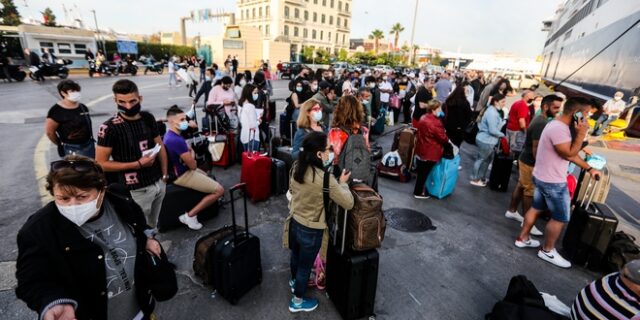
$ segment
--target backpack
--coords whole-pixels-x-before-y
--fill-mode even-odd
[[[628,262],[636,259],[640,259],[640,247],[635,242],[636,238],[621,231],[617,231],[613,236],[605,254],[603,261],[603,269],[607,272],[616,272],[621,270],[624,265]]]
[[[485,316],[485,320],[540,320],[568,319],[550,310],[546,307],[544,299],[534,284],[523,275],[519,275],[513,277],[510,281],[507,293],[503,300],[497,302],[490,313]]]
[[[382,164],[386,167],[392,168],[402,166],[403,163],[398,152],[399,151],[391,151],[384,155],[382,159]]]
[[[386,220],[382,211],[383,200],[381,196],[369,186],[364,184],[355,184],[350,188],[354,198],[354,206],[349,212],[347,226],[347,237],[350,248],[356,251],[362,251],[379,248],[384,238],[386,227]]]
[[[371,158],[370,152],[367,146],[364,136],[361,131],[355,134],[351,134],[350,130],[341,129],[349,135],[339,155],[338,164],[340,171],[345,168],[351,172],[351,180],[358,180],[370,186],[374,183],[374,173],[372,169]]]

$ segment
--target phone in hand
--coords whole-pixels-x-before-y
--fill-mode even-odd
[[[574,120],[576,123],[580,123],[584,121],[584,117],[582,112],[580,111],[579,111],[574,114]]]

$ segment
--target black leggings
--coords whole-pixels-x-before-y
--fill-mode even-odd
[[[437,162],[431,161],[424,161],[416,159],[416,170],[417,176],[416,183],[414,189],[414,195],[422,195],[425,191],[425,184],[428,176],[431,170],[436,163]]]

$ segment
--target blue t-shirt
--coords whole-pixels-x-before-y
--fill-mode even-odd
[[[437,94],[436,99],[442,103],[444,103],[451,91],[452,87],[452,85],[450,81],[446,79],[441,79],[436,83],[434,88]]]
[[[172,131],[168,130],[164,137],[163,141],[166,148],[167,155],[170,162],[173,167],[169,169],[172,169],[177,177],[181,176],[185,172],[189,169],[184,166],[180,158],[181,155],[189,151],[188,146],[184,138]]]

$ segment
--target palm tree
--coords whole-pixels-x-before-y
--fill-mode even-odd
[[[379,42],[380,39],[384,38],[384,32],[378,29],[374,29],[369,36],[369,39],[373,39],[374,41],[374,48],[376,56],[378,54]]]
[[[404,31],[406,29],[399,23],[397,23],[393,25],[390,32],[392,34],[394,34],[394,49],[397,48],[398,44],[399,38],[400,33]]]

